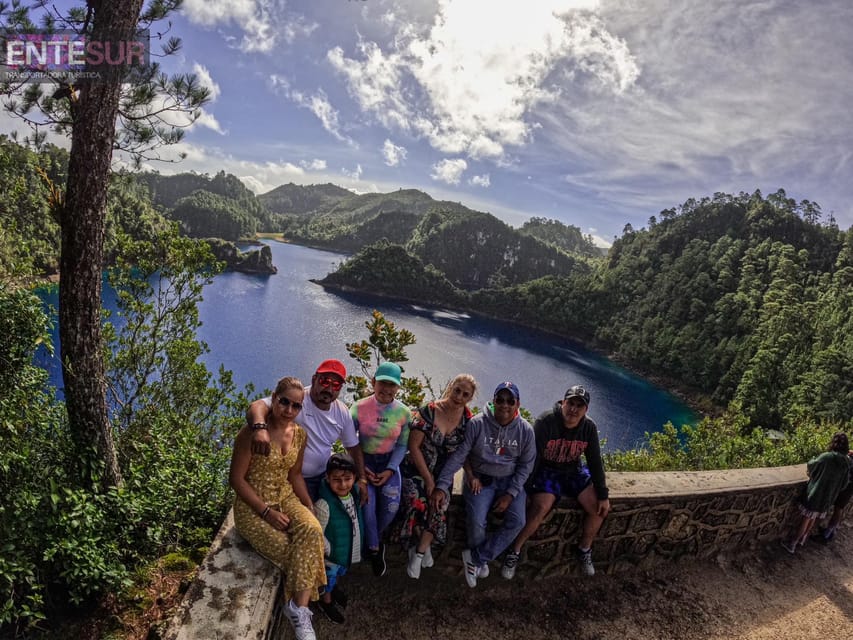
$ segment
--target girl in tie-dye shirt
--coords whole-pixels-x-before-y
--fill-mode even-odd
[[[401,478],[399,467],[406,453],[412,415],[408,407],[395,398],[401,383],[401,368],[393,363],[385,362],[378,367],[372,382],[374,394],[355,403],[350,409],[364,456],[364,462],[367,479],[368,502],[364,507],[364,516],[366,556],[370,559],[375,576],[383,576],[386,570],[382,534],[394,518],[400,506]]]

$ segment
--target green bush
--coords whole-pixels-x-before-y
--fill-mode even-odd
[[[193,554],[209,543],[227,510],[230,496],[227,477],[232,441],[247,402],[244,394],[236,392],[229,372],[221,369],[215,378],[199,360],[207,347],[195,339],[202,288],[216,270],[206,245],[179,238],[173,231],[162,235],[156,246],[124,239],[120,255],[134,262],[122,261],[110,275],[119,292],[120,328],[109,325],[105,332],[111,344],[107,352],[111,413],[124,484],[105,492],[90,489],[102,485],[84,476],[63,409],[48,386],[46,372],[30,363],[37,346],[48,342],[47,321],[38,298],[28,292],[0,289],[0,510],[0,594],[0,632],[20,633],[46,619],[52,605],[81,604],[106,593],[124,593],[137,569],[172,551]]]
[[[803,463],[826,448],[834,432],[844,430],[844,426],[823,421],[801,422],[779,437],[771,437],[770,433],[760,428],[749,429],[749,418],[731,411],[722,416],[704,419],[695,425],[684,425],[679,429],[668,422],[659,433],[645,434],[645,441],[636,449],[605,454],[605,464],[609,471],[658,471],[726,469],[783,466]]]

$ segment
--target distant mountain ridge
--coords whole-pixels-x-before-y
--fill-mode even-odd
[[[351,191],[330,183],[315,185],[305,186],[288,183],[263,194],[257,196],[258,201],[269,211],[274,214],[285,215],[305,215],[327,210],[332,207],[338,202],[354,195]]]
[[[436,200],[424,191],[402,188],[392,192],[357,194],[334,184],[305,185],[285,184],[256,197],[233,175],[220,172],[213,177],[192,173],[164,176],[154,173],[141,174],[137,180],[147,186],[154,201],[166,215],[179,222],[183,233],[196,237],[219,237],[231,241],[253,235],[258,231],[281,233],[291,242],[349,253],[355,253],[381,240],[400,246],[422,262],[442,273],[453,286],[466,290],[514,285],[549,275],[568,275],[580,267],[584,273],[588,268],[585,262],[598,254],[589,237],[584,237],[578,228],[536,217],[521,230],[513,228],[489,213],[472,210],[458,202]]]

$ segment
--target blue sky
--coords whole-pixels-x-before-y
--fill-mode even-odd
[[[853,224],[853,4],[848,0],[785,1],[669,0],[187,0],[170,33],[183,38],[183,51],[163,63],[171,71],[194,72],[213,90],[213,99],[183,142],[165,155],[188,154],[180,165],[151,164],[160,172],[225,170],[238,176],[257,194],[288,182],[304,184],[332,182],[359,192],[415,188],[495,214],[515,226],[533,215],[559,219],[609,243],[629,222],[637,229],[659,211],[712,193],[785,189],[791,197],[815,201],[845,229]]]

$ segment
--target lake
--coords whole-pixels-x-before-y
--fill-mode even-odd
[[[695,421],[697,415],[673,395],[585,348],[581,343],[482,318],[361,295],[332,293],[308,280],[323,277],[345,259],[344,255],[271,241],[270,246],[278,273],[267,277],[230,272],[220,275],[204,291],[204,299],[199,308],[202,324],[197,336],[211,347],[204,359],[213,372],[221,364],[232,371],[238,387],[252,382],[258,390],[273,387],[280,376],[295,375],[307,384],[320,360],[337,357],[349,367],[356,364],[346,353],[345,343],[367,338],[366,322],[376,308],[398,327],[412,330],[418,341],[407,350],[409,361],[402,364],[406,375],[428,377],[438,391],[457,373],[472,373],[482,387],[473,403],[482,407],[500,381],[511,380],[520,387],[522,405],[536,415],[551,407],[571,384],[583,384],[591,393],[589,416],[596,421],[607,450],[630,448],[648,431],[658,431],[668,420],[677,425]],[[58,362],[55,358],[43,363],[50,371],[53,383],[61,386]],[[104,306],[114,308],[115,296],[105,289]],[[56,305],[56,291],[49,298]]]

